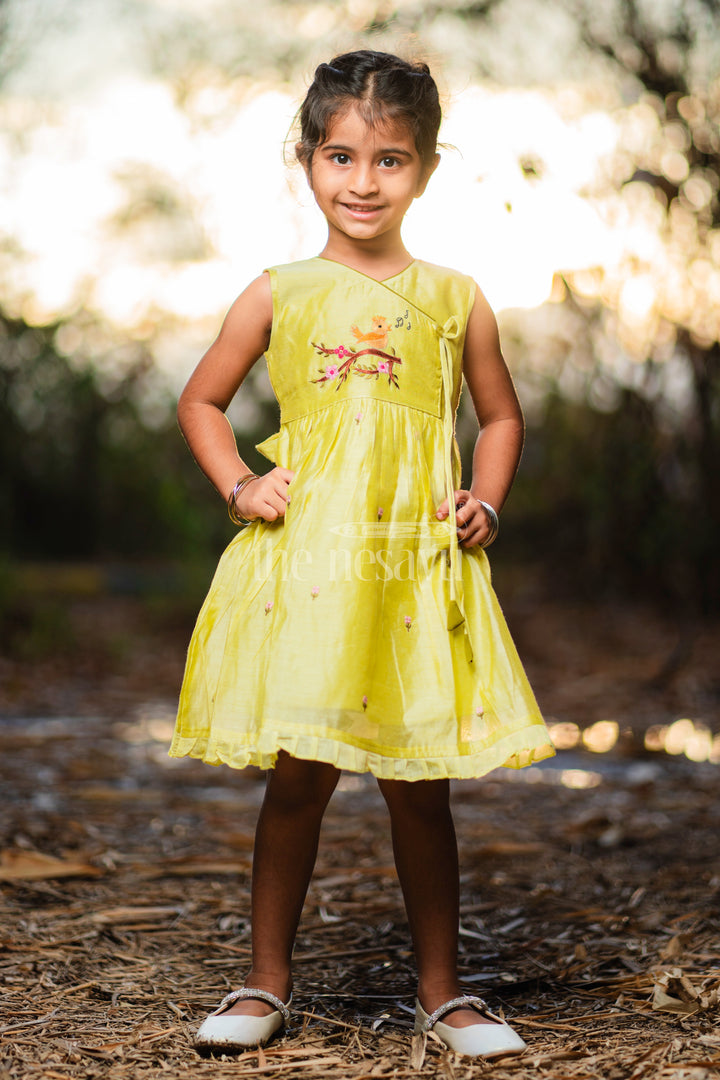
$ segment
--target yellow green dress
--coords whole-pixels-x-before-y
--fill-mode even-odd
[[[266,363],[281,412],[279,430],[256,447],[275,465],[294,470],[286,516],[270,523],[259,518],[238,533],[222,556],[190,642],[171,756],[195,756],[215,765],[273,767],[279,751],[383,778],[407,780],[478,777],[499,766],[522,767],[553,754],[550,740],[491,585],[488,561],[484,550],[459,548],[453,515],[441,523],[434,514],[444,498],[463,485],[453,423],[461,391],[463,341],[476,287],[469,277],[419,260],[381,283],[337,262],[318,257],[270,269],[274,323]]]

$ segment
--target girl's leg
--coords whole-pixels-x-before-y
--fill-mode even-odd
[[[287,1002],[292,987],[291,957],[297,929],[316,857],[320,829],[325,809],[341,773],[330,764],[294,759],[282,750],[278,756],[275,768],[268,773],[267,786],[256,829],[252,877],[252,968],[245,981],[245,986],[268,990]],[[260,1016],[269,1014],[273,1007],[260,1001],[245,999],[237,1003],[227,1012]]]
[[[390,813],[395,862],[404,898],[418,969],[418,998],[428,1013],[462,993],[458,980],[457,963],[459,917],[459,874],[456,837],[449,802],[449,781],[381,781],[379,786]],[[482,1021],[477,1012],[469,1009],[457,1009],[443,1017],[443,1022],[453,1026],[464,1026]]]

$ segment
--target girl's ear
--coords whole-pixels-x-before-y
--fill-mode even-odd
[[[311,160],[307,159],[306,153],[302,143],[298,142],[295,147],[296,156],[302,167],[305,173],[307,181],[311,191],[313,190],[312,185]]]
[[[415,198],[421,196],[424,192],[430,179],[440,162],[440,154],[436,153],[431,163],[425,167],[420,178],[416,192]]]

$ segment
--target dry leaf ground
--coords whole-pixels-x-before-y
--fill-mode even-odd
[[[69,651],[47,659],[4,661],[0,889],[3,993],[0,1005],[0,1080],[154,1079],[167,1076],[301,1078],[415,1077],[580,1080],[699,1080],[720,1076],[720,911],[719,773],[718,764],[642,751],[642,727],[690,716],[713,727],[717,722],[717,628],[697,629],[691,656],[670,671],[675,642],[673,626],[640,609],[612,619],[610,610],[516,609],[514,629],[548,715],[584,726],[599,719],[617,719],[627,734],[611,754],[567,751],[542,767],[455,784],[454,801],[462,859],[462,973],[468,990],[482,993],[516,1025],[530,1047],[522,1057],[493,1063],[458,1058],[434,1042],[412,1041],[413,964],[382,803],[371,779],[346,775],[328,808],[318,865],[297,943],[294,1020],[283,1039],[235,1059],[200,1059],[191,1048],[191,1031],[222,994],[241,981],[249,956],[248,890],[254,820],[262,793],[262,776],[167,759],[167,742],[185,629],[156,625],[145,610],[124,601],[93,615],[89,604],[73,613],[74,634],[95,633],[80,665]]]

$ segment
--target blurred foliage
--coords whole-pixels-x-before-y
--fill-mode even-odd
[[[572,401],[555,389],[529,424],[524,460],[504,516],[503,537],[495,558],[532,563],[542,568],[542,580],[557,595],[597,598],[644,596],[668,604],[686,616],[717,609],[720,591],[717,569],[718,532],[703,505],[694,446],[685,431],[659,430],[648,401],[637,390],[622,390],[616,411],[600,412],[589,403]],[[677,494],[678,473],[687,480],[685,488]]]
[[[580,0],[567,0],[586,49],[607,59],[637,102],[625,112],[620,150],[611,176],[624,207],[608,202],[608,213],[635,210],[627,229],[645,219],[657,241],[642,251],[630,249],[617,267],[599,272],[595,287],[568,279],[582,301],[573,308],[586,314],[595,369],[602,378],[615,377],[619,392],[613,412],[596,411],[586,402],[571,407],[551,393],[546,404],[545,422],[572,454],[564,462],[585,475],[585,484],[574,498],[562,481],[562,467],[553,467],[558,451],[545,455],[547,491],[559,512],[551,516],[560,554],[582,546],[592,555],[586,560],[590,587],[606,580],[631,590],[653,587],[683,607],[709,611],[720,603],[720,323],[720,89],[716,55],[720,40],[720,1],[659,5],[623,0],[599,7]]]
[[[58,342],[79,340],[82,333],[68,323],[37,327],[0,315],[0,557],[19,559],[205,559],[218,552],[234,531],[218,499],[191,459],[175,423],[173,394],[159,375],[143,345],[131,342],[98,365],[95,358],[76,353],[66,356]],[[254,440],[248,433],[240,436],[241,453],[254,461],[263,460],[252,447]]]
[[[31,54],[40,32],[45,35],[57,33],[69,20],[70,12],[61,8],[51,9],[45,0],[0,0],[0,84],[21,68]]]
[[[0,606],[10,621],[29,617],[25,605],[17,605],[17,577],[8,567],[19,560],[91,560],[210,565],[234,533],[220,501],[192,461],[175,424],[173,399],[142,348],[134,344],[111,380],[78,356],[66,357],[57,346],[64,338],[64,326],[29,327],[20,320],[0,318],[0,553],[7,564],[0,578]],[[593,595],[618,593],[659,596],[683,607],[711,609],[720,598],[715,556],[719,536],[712,516],[704,508],[708,480],[692,422],[674,428],[659,424],[652,402],[637,389],[624,388],[611,409],[599,410],[591,398],[563,393],[560,379],[547,375],[539,405],[530,412],[527,448],[495,559],[539,564],[556,590]],[[257,425],[238,434],[241,455],[253,468],[268,469],[268,463],[252,448],[262,435],[276,427],[277,417],[249,385],[241,392],[254,398]],[[41,650],[44,639],[62,637],[62,605],[54,602],[31,627],[17,626],[29,648]],[[179,584],[156,567],[142,583],[116,572],[102,587],[147,593],[173,591]],[[720,452],[718,386],[714,387],[715,410],[707,466],[714,466]],[[458,431],[468,476],[472,425],[460,422]],[[197,591],[196,577],[185,572],[189,590]]]
[[[514,316],[508,338],[523,399],[529,402],[527,449],[494,559],[537,561],[552,588],[590,595],[613,593],[652,595],[690,612],[718,610],[720,594],[720,89],[715,62],[720,44],[720,0],[679,2],[561,0],[552,10],[576,35],[575,71],[589,63],[618,84],[618,151],[588,198],[629,236],[627,246],[613,265],[563,276],[556,301],[540,313]],[[137,342],[100,346],[78,318],[38,328],[0,316],[0,556],[10,559],[135,559],[212,561],[233,533],[221,503],[192,462],[175,426],[172,394],[155,369],[149,350]],[[260,20],[248,0],[203,13],[179,4],[169,21],[146,24],[146,54],[154,71],[172,86],[177,101],[199,128],[213,120],[212,90],[232,88],[225,105],[232,112],[249,82],[297,80],[312,66],[311,56],[354,44],[394,48],[418,34],[431,50],[453,57],[454,74],[508,80],[514,58],[519,79],[541,78],[542,56],[528,64],[527,35],[535,46],[547,5],[519,5],[517,0],[403,0],[348,0],[332,5],[269,0]],[[124,174],[135,211],[113,222],[152,261],[179,250],[184,258],[205,259],[209,245],[178,193],[138,166]],[[251,468],[268,468],[252,445],[278,424],[274,408],[248,379],[238,449]],[[462,417],[458,432],[468,473],[472,436]],[[522,167],[540,175],[541,160]],[[496,49],[500,35],[514,44]],[[148,228],[162,218],[164,232]]]
[[[507,525],[496,559],[539,556],[546,580],[557,591],[592,595],[653,595],[684,615],[716,611],[720,603],[720,142],[720,85],[717,56],[720,39],[720,3],[716,0],[658,6],[636,0],[615,0],[601,7],[582,0],[569,0],[561,6],[572,16],[586,56],[603,61],[622,89],[623,101],[615,116],[619,127],[618,149],[590,195],[605,220],[624,234],[625,243],[614,263],[558,277],[553,302],[536,312],[506,313],[502,336],[529,413],[526,453],[505,517]]]

